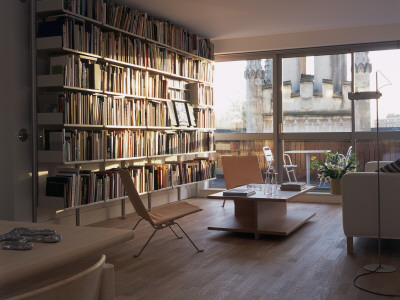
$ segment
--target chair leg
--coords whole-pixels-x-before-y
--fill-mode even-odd
[[[135,230],[136,228],[143,219],[143,218],[139,219],[138,221],[134,226],[132,230]]]
[[[294,181],[297,182],[297,179],[295,174],[295,170],[293,168],[293,173]]]
[[[183,237],[182,236],[178,236],[176,232],[175,232],[171,226],[168,226],[178,239],[182,239]]]
[[[291,182],[291,178],[288,170],[286,168],[287,174],[287,175],[289,182]]]
[[[226,199],[224,199],[222,207],[224,207]]]
[[[205,250],[201,249],[201,251],[194,243],[182,228],[179,224],[175,222],[175,223],[181,230],[188,239],[196,249],[198,252],[202,252]]]
[[[158,229],[155,229],[154,231],[147,241],[138,254],[134,255],[135,257],[139,257],[140,255],[148,244],[155,234]]]

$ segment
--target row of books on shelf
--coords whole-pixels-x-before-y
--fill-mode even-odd
[[[202,81],[213,82],[213,65],[207,62],[187,57],[169,50],[165,48],[159,46],[155,44],[146,44],[145,49],[146,49],[144,54],[146,58],[146,67],[154,69],[189,78],[197,79]]]
[[[107,24],[135,34],[143,36],[150,39],[196,55],[210,59],[213,59],[213,45],[209,40],[192,33],[166,21],[159,20],[150,16],[147,16],[147,13],[141,13],[136,10],[126,6],[113,3],[110,5],[106,5],[105,8],[106,12],[103,21]]]
[[[203,152],[214,151],[214,134],[211,132],[172,132],[150,131],[146,131],[146,152],[147,156],[166,155],[170,155],[184,153]]]
[[[46,18],[46,20],[38,23],[37,46],[38,49],[45,49],[57,47],[63,47],[79,51],[97,55],[100,55],[102,46],[101,41],[103,40],[101,28],[93,24],[83,22],[82,20],[69,18],[66,16],[51,16]]]
[[[37,4],[37,11],[44,11],[52,9],[53,10],[62,8],[70,11],[79,15],[81,15],[98,21],[102,21],[103,17],[104,4],[102,0],[64,0],[63,2],[51,0],[39,0]],[[60,8],[60,2],[62,6]]]
[[[54,78],[61,78],[62,80],[57,84],[89,89],[93,89],[100,90],[102,85],[102,79],[104,80],[108,78],[102,78],[101,65],[96,62],[92,57],[75,55],[63,55],[59,56],[50,56],[50,75],[60,75]],[[44,85],[48,82],[40,82],[44,79],[51,80],[52,78],[48,77],[38,77],[38,85]]]
[[[77,92],[52,92],[48,93],[43,93],[38,95],[38,113],[47,113],[47,115],[41,115],[40,124],[52,124],[66,124],[120,126],[170,127],[173,126],[188,126],[200,128],[215,128],[215,115],[213,109],[209,108],[198,108],[194,109],[191,104],[187,103],[171,101],[166,102],[153,100],[135,99],[127,97],[118,97],[93,94],[88,94]],[[48,115],[53,113],[61,113],[63,117],[56,120]],[[44,117],[48,116],[48,122]]]
[[[143,41],[134,37],[124,35],[118,32],[103,31],[97,26],[64,16],[51,16],[38,23],[37,44],[38,50],[56,49],[61,47],[74,50],[124,63],[135,65],[141,67],[145,67],[185,77],[209,82],[213,82],[213,65],[209,62],[186,56],[159,45]]]
[[[168,82],[165,76],[161,76],[157,74],[155,75],[150,75],[150,73],[146,79],[147,85],[147,97],[158,98],[167,99],[168,95]]]
[[[190,94],[188,90],[182,90],[174,89],[170,87],[169,86],[167,98],[173,100],[180,100],[187,101],[189,98],[190,100]]]
[[[147,58],[148,44],[144,42],[139,39],[129,36],[124,35],[120,33],[111,31],[101,32],[100,43],[100,48],[98,53],[93,53],[100,56],[114,60],[122,62],[139,66],[146,67],[148,62]]]
[[[167,99],[176,94],[169,94],[170,88],[176,90],[174,81],[164,75],[154,74],[146,71],[119,66],[108,63],[100,63],[94,58],[86,56],[74,54],[65,54],[67,55],[51,56],[49,60],[49,75],[42,75],[38,77],[38,87],[65,86],[99,90],[107,92],[118,93],[146,97],[151,97]],[[197,101],[198,97],[201,103],[206,102],[212,102],[212,87],[210,86],[198,83],[188,83],[184,81],[188,90],[193,92],[193,101]]]
[[[213,59],[214,48],[210,40],[188,31],[167,21],[159,20],[135,9],[122,4],[118,4],[114,1],[92,0],[66,0],[62,1],[46,0],[40,0],[37,5],[37,11],[40,12],[62,9],[68,10],[72,12],[120,29],[173,47],[189,53],[209,59]]]
[[[48,197],[54,197],[63,199],[63,208],[69,208],[112,199],[124,197],[126,194],[119,175],[116,168],[103,171],[82,170],[74,168],[58,168],[53,176],[47,176],[46,181],[45,195]],[[150,192],[189,183],[215,178],[216,174],[216,162],[203,157],[198,159],[181,162],[173,162],[165,164],[147,164],[143,166],[133,166],[126,168],[130,174],[137,190],[140,193]]]
[[[104,97],[96,95],[88,94],[64,92],[56,93],[39,94],[37,99],[38,105],[37,111],[40,113],[51,114],[55,115],[59,113],[63,116],[57,120],[50,115],[48,122],[71,124],[73,124],[104,125],[104,101],[105,103]],[[46,122],[45,117],[37,121],[40,122]]]
[[[194,114],[196,122],[196,127],[201,128],[215,128],[216,124],[215,123],[215,111],[212,109],[201,109],[195,108],[194,110]]]
[[[203,84],[189,84],[188,87],[190,91],[190,96],[192,99],[196,99],[196,103],[200,105],[214,106],[213,92],[213,88],[211,86]]]
[[[68,130],[44,130],[42,149],[52,151],[59,151],[64,153],[63,160],[67,162],[74,161],[82,161],[99,160],[104,159],[105,155],[104,142],[104,133],[100,131]]]
[[[148,83],[148,73],[133,69],[109,64],[99,66],[100,71],[101,69],[100,78],[96,78],[96,80],[100,80],[100,89],[107,92],[143,96],[148,96],[146,92]]]
[[[129,99],[110,97],[106,97],[104,101],[106,102],[105,123],[103,123],[107,125],[122,126],[145,126],[153,124],[146,119],[146,101],[141,99]]]
[[[200,132],[196,131],[186,132],[182,131],[176,132],[150,131],[136,130],[108,130],[94,131],[78,130],[56,129],[44,129],[43,132],[40,150],[47,151],[58,151],[64,153],[62,158],[63,162],[86,161],[108,159],[133,158],[149,156],[166,155],[189,153],[207,152],[215,150],[215,142],[213,132]]]
[[[146,133],[140,130],[136,131],[122,130],[124,131],[106,131],[106,159],[113,159],[133,157],[141,157],[146,156]]]

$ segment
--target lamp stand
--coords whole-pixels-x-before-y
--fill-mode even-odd
[[[396,271],[396,269],[394,266],[386,265],[381,264],[381,213],[380,180],[380,160],[379,137],[379,121],[378,100],[382,95],[378,90],[378,71],[376,74],[376,92],[359,92],[349,93],[349,100],[365,100],[376,99],[376,137],[377,161],[377,174],[378,212],[378,264],[369,264],[364,266],[364,270],[365,269],[371,272],[384,273],[390,273]]]
[[[391,273],[396,271],[396,267],[390,265],[378,264],[369,264],[364,266],[364,269],[371,272],[382,273]]]
[[[379,136],[379,126],[378,99],[380,98],[376,98],[376,135],[377,161],[377,176],[378,180],[377,181],[378,203],[378,264],[370,264],[363,266],[367,271],[381,273],[391,273],[396,271],[396,268],[394,266],[386,265],[381,264],[381,213],[380,180],[380,159]],[[376,77],[376,84],[378,89],[378,77]]]

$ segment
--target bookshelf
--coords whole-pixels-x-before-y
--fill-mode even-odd
[[[213,104],[213,46],[208,40],[166,21],[156,19],[125,5],[103,0],[36,0],[37,38],[37,96],[38,162],[39,170],[48,174],[39,178],[39,206],[50,207],[59,210],[76,210],[76,225],[80,224],[80,207],[121,200],[121,216],[125,216],[125,194],[115,167],[128,168],[139,193],[147,196],[149,210],[153,193],[176,188],[181,200],[181,188],[214,179],[216,170],[214,138],[215,120]]]

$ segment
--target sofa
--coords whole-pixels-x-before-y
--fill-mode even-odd
[[[347,253],[353,253],[353,237],[361,237],[378,238],[378,196],[377,189],[378,173],[376,172],[377,166],[377,162],[368,162],[365,167],[365,172],[357,172],[345,174],[342,179],[342,205],[343,227],[344,233],[347,238]],[[394,239],[400,239],[400,173],[390,173],[380,172],[379,178],[380,186],[381,238]],[[392,163],[389,161],[381,161],[379,167]]]

